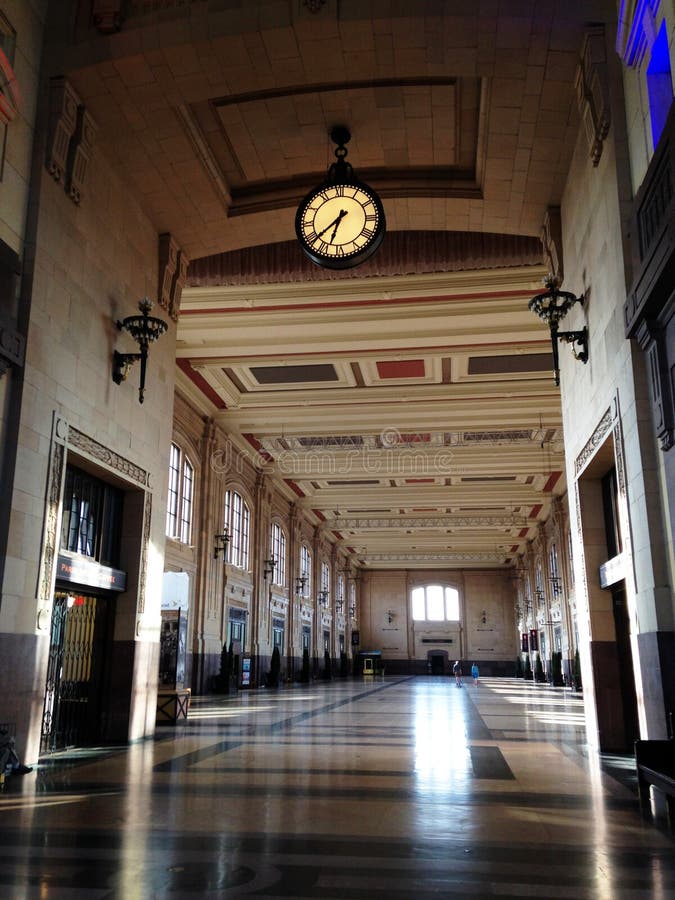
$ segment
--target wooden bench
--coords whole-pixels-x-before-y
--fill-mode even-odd
[[[671,827],[675,826],[675,740],[636,740],[635,745],[635,753],[638,783],[638,789],[641,809],[644,813],[650,809],[650,786],[653,786],[665,794],[669,822]]]

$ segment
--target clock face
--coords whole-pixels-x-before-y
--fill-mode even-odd
[[[372,255],[379,246],[385,234],[386,226],[383,207],[379,197],[365,184],[358,182],[344,184],[325,184],[311,191],[301,202],[296,214],[296,233],[305,254],[314,262],[323,267],[340,269],[356,266]]]

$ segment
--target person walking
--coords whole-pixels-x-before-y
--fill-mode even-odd
[[[479,669],[476,663],[473,663],[471,667],[471,673],[475,686],[478,686]]]
[[[462,669],[460,660],[456,660],[453,667],[453,673],[455,677],[457,687],[461,688],[462,684],[461,677],[462,679]]]

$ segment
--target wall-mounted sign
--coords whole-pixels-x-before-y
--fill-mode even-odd
[[[535,629],[531,629],[529,633],[529,638],[530,650],[534,651],[538,651],[538,634]]]
[[[251,659],[249,656],[245,656],[242,660],[241,687],[249,687],[251,682]]]
[[[359,646],[360,642],[360,630],[354,630],[351,634],[351,643],[353,647]]]
[[[116,591],[126,591],[126,572],[101,565],[93,560],[84,557],[59,554],[57,561],[57,569],[56,576],[58,580],[80,585]]]
[[[521,648],[522,652],[527,653],[529,648],[528,639],[528,633],[526,632],[521,634]]]

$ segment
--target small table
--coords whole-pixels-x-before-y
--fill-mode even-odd
[[[191,693],[191,689],[188,688],[184,689],[161,689],[158,691],[157,702],[156,725],[168,724],[175,724],[180,721],[185,721],[188,715]]]

